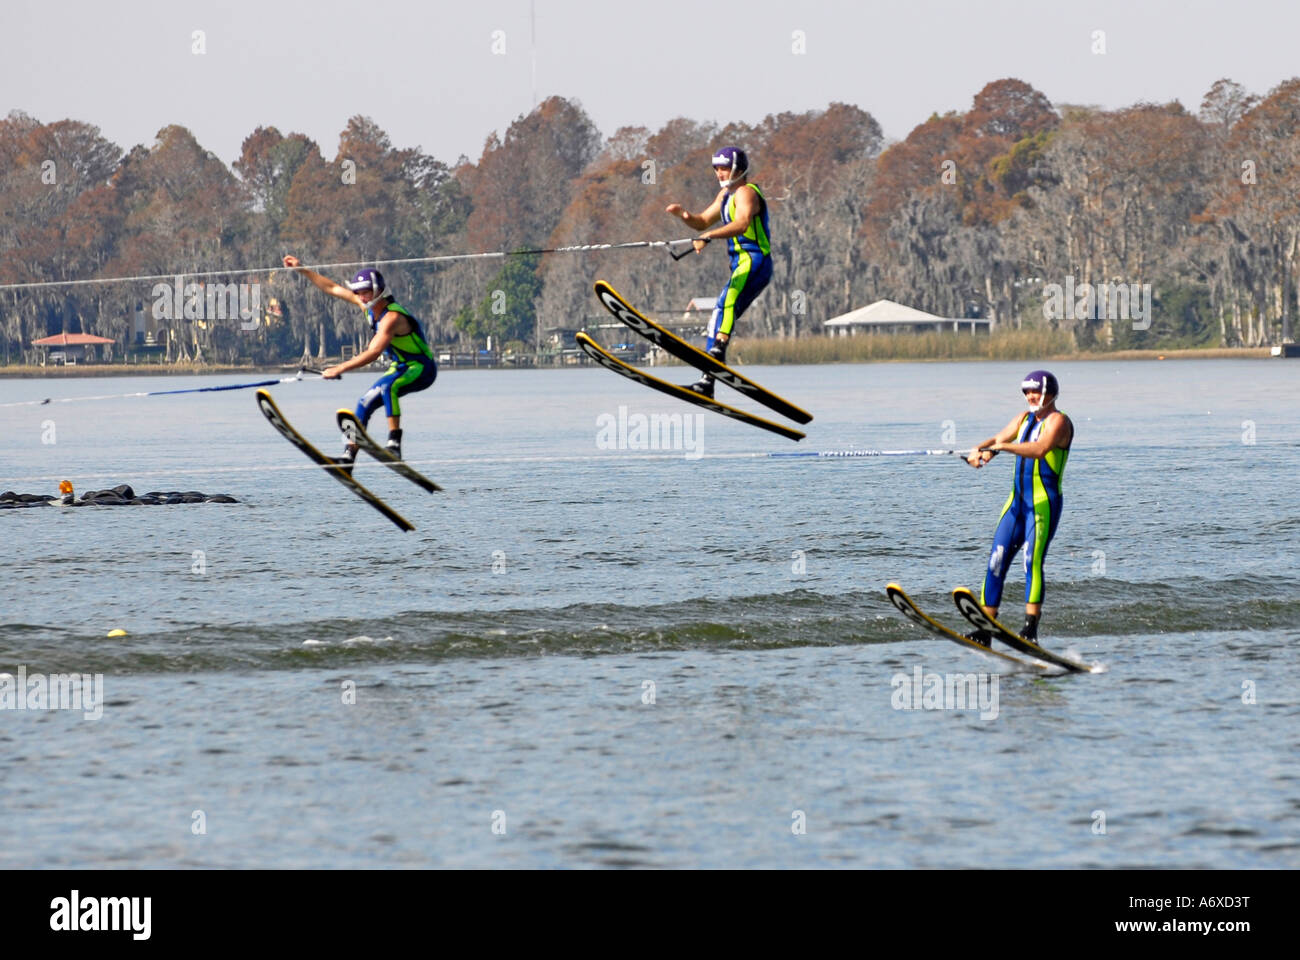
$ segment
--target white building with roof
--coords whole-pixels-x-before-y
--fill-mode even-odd
[[[883,299],[826,321],[824,325],[828,334],[842,336],[856,334],[861,330],[872,331],[883,328],[886,332],[913,331],[930,328],[940,331],[949,327],[956,332],[967,326],[972,334],[979,330],[987,332],[990,328],[990,320],[978,318],[943,318],[887,299]]]

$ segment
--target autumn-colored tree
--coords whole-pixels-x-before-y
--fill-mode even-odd
[[[1259,97],[1250,94],[1240,84],[1225,78],[1217,81],[1206,94],[1202,101],[1199,116],[1202,122],[1210,126],[1223,136],[1229,133],[1238,121],[1258,103]]]
[[[1204,220],[1218,227],[1203,246],[1204,269],[1211,279],[1224,342],[1256,345],[1281,339],[1283,318],[1294,331],[1293,306],[1300,306],[1296,279],[1300,256],[1300,78],[1294,78],[1276,86],[1267,96],[1255,102],[1229,81],[1219,81],[1206,97],[1212,123],[1221,130],[1226,116],[1230,120],[1241,106],[1249,107],[1231,123],[1230,135],[1215,141],[1221,145],[1214,155],[1214,193],[1206,205]]]
[[[93,275],[110,260],[122,219],[108,184],[122,151],[101,136],[98,127],[71,120],[44,125],[17,111],[0,123],[0,274],[14,282],[34,282],[76,279]],[[49,289],[11,297],[0,334],[6,341],[5,352],[26,351],[32,339],[60,332],[99,332],[101,313],[105,313],[105,289],[74,288],[62,290]]]
[[[258,127],[243,143],[240,157],[232,166],[248,190],[252,210],[262,215],[266,230],[273,236],[277,236],[288,214],[287,194],[295,174],[311,153],[317,150],[316,145],[302,134],[296,134],[286,138],[275,128]]]
[[[1009,230],[1003,224],[1028,202],[1027,188],[1038,180],[1039,160],[1060,120],[1045,96],[1022,81],[1009,78],[989,83],[973,98],[971,111],[932,117],[881,156],[865,210],[863,238],[868,261],[877,264],[878,294],[905,301],[943,316],[983,315],[996,322],[1011,318],[1020,269],[1005,247]]]
[[[574,181],[596,156],[601,144],[599,132],[579,104],[553,96],[511,124],[502,139],[490,135],[480,159],[468,181],[468,192],[473,208],[468,221],[469,243],[478,250],[509,250],[541,247],[558,223],[570,197]]]
[[[382,260],[416,258],[443,252],[463,227],[468,206],[447,167],[417,149],[396,150],[385,132],[367,117],[352,117],[341,134],[336,158],[328,163],[313,148],[297,166],[285,197],[286,214],[280,232],[283,245],[302,252],[307,262],[367,263]],[[301,336],[304,354],[310,353],[313,343],[320,356],[347,342],[359,347],[368,336],[358,311],[341,301],[321,297],[293,277],[278,278],[276,288],[290,306],[295,330]],[[431,271],[424,269],[387,270],[388,283],[401,302],[428,323],[427,333],[440,327]],[[336,270],[342,275],[353,271],[346,267]]]

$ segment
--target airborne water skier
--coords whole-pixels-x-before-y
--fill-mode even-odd
[[[721,189],[709,207],[699,214],[692,214],[677,203],[668,204],[665,212],[678,216],[692,229],[705,231],[694,240],[695,253],[701,253],[708,242],[714,239],[728,239],[731,274],[727,285],[719,296],[711,317],[706,344],[707,353],[724,364],[726,351],[735,322],[768,284],[772,275],[768,206],[758,186],[748,182],[749,161],[744,151],[734,146],[720,148],[712,158],[713,168]],[[707,372],[689,388],[711,399],[714,394],[714,377]],[[720,220],[721,227],[707,229]]]
[[[343,372],[364,367],[383,355],[391,361],[387,370],[358,401],[355,414],[363,429],[381,404],[386,409],[389,430],[386,448],[397,459],[401,460],[400,396],[427,388],[435,381],[437,374],[436,358],[426,341],[419,321],[387,292],[383,277],[377,269],[360,270],[345,287],[301,265],[298,257],[284,256],[284,265],[299,272],[323,292],[361,307],[365,312],[373,337],[365,350],[349,360],[322,371],[325,379],[339,378]],[[342,463],[351,466],[358,448],[345,437]]]

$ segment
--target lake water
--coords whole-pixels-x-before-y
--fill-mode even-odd
[[[405,399],[405,456],[446,490],[432,496],[370,461],[356,475],[418,527],[404,534],[295,451],[260,416],[251,391],[60,401],[259,378],[0,380],[0,490],[54,494],[58,485],[231,493],[240,504],[0,510],[0,674],[103,674],[102,711],[0,709],[0,866],[261,867],[1294,867],[1300,864],[1300,501],[1300,366],[1280,359],[1054,364],[1077,435],[1064,480],[1065,515],[1048,557],[1042,645],[1100,664],[1097,674],[1032,676],[922,632],[892,610],[882,588],[896,579],[938,620],[964,625],[947,596],[953,586],[979,587],[991,537],[1012,479],[1009,456],[975,472],[952,456],[782,460],[771,452],[967,447],[998,430],[1022,407],[1023,362],[747,368],[745,373],[816,414],[800,445],[704,411],[672,450],[642,449],[636,425],[652,414],[695,416],[695,410],[600,370],[444,371],[432,389]],[[338,448],[333,409],[352,405],[371,378],[351,374],[342,382],[301,381],[271,388],[287,418],[331,454]],[[900,709],[900,694],[919,677],[973,675],[997,709]],[[1009,578],[1005,620],[1018,626],[1023,587],[1018,564]]]

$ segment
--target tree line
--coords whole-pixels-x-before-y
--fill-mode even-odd
[[[1300,78],[1257,97],[1226,78],[1210,88],[1195,114],[1176,102],[1112,109],[1056,104],[1022,80],[1000,79],[978,91],[967,111],[933,115],[898,142],[888,144],[871,113],[850,104],[726,125],[676,118],[657,130],[626,126],[605,138],[578,102],[554,96],[487,139],[479,159],[447,164],[417,149],[400,149],[366,116],[348,120],[331,159],[308,137],[259,126],[229,168],[179,125],[163,128],[153,144],[124,151],[88,123],[68,119],[46,124],[15,110],[0,122],[0,285],[277,266],[284,251],[314,263],[384,260],[685,236],[682,224],[662,211],[673,200],[700,211],[717,190],[708,158],[720,143],[744,146],[771,208],[774,280],[743,320],[742,334],[796,337],[820,334],[827,319],[884,297],[945,317],[983,317],[998,325],[1051,327],[1087,348],[1258,345],[1279,342],[1299,300],[1293,275],[1300,249]],[[289,273],[218,276],[165,301],[156,282],[138,281],[0,291],[0,353],[5,363],[31,360],[31,340],[64,331],[109,336],[129,350],[141,310],[186,351],[213,361],[285,361],[365,343],[357,312]],[[716,245],[673,264],[661,251],[619,251],[387,267],[390,289],[426,323],[432,341],[478,348],[487,337],[533,347],[550,328],[579,328],[602,313],[589,292],[592,279],[605,278],[649,312],[676,315],[695,297],[716,295],[726,278],[725,256]],[[256,285],[258,315],[250,322],[202,314],[201,292],[224,280]],[[1105,290],[1146,290],[1153,307],[1143,324],[1115,314]],[[168,309],[189,295],[196,315]]]

